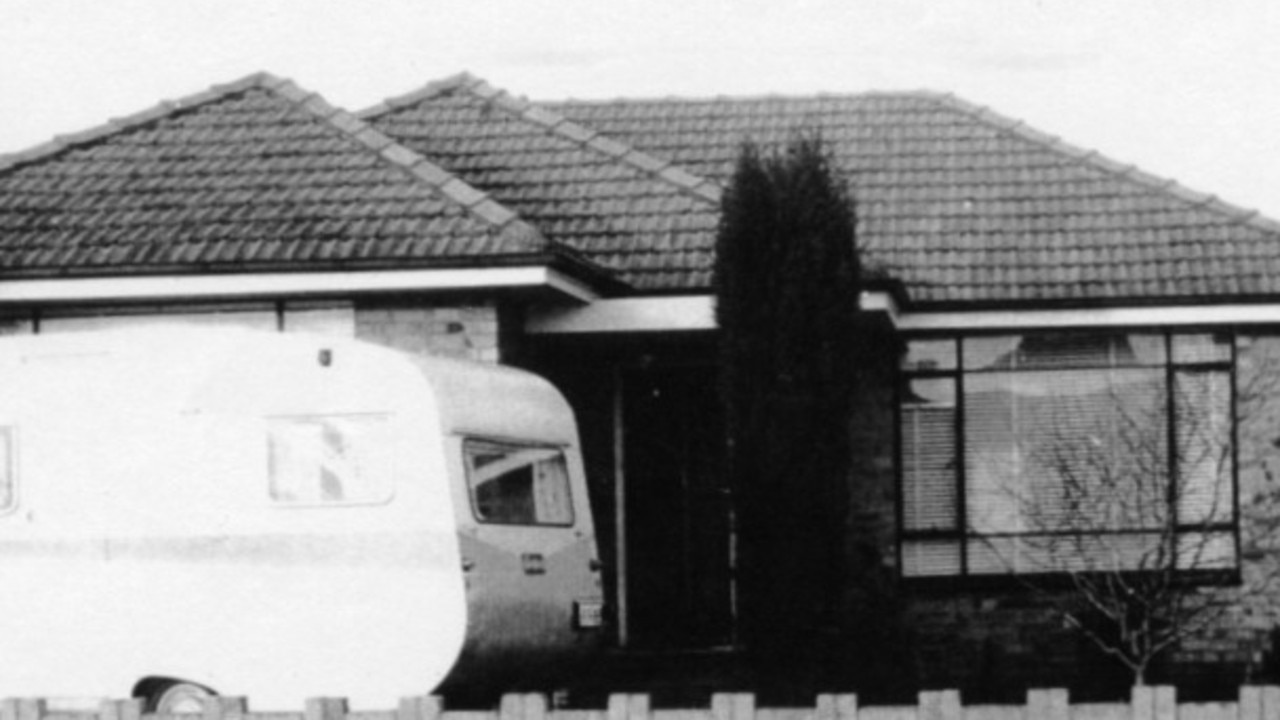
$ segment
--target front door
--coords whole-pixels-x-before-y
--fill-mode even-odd
[[[733,642],[733,596],[731,566],[731,502],[723,467],[724,448],[723,415],[717,393],[717,373],[712,365],[635,368],[623,374],[624,483],[626,629],[629,647],[652,649],[693,649],[726,646]]]

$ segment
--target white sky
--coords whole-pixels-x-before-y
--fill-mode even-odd
[[[928,0],[226,0],[0,0],[0,153],[17,150],[261,70],[284,76],[352,111],[466,69],[517,95],[538,99],[826,92],[927,89],[950,92],[1086,147],[1280,220],[1280,4],[1257,0]]]

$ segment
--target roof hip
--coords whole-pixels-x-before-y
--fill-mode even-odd
[[[722,190],[716,182],[693,174],[673,163],[641,151],[524,98],[516,97],[467,72],[463,72],[429,84],[418,90],[388,99],[355,114],[362,119],[371,119],[452,92],[462,91],[531,123],[542,127],[548,132],[570,141],[591,152],[599,153],[626,164],[657,180],[673,186],[680,192],[709,203],[719,204]]]

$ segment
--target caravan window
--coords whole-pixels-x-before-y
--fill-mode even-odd
[[[16,429],[11,426],[0,425],[0,514],[13,508],[16,501]]]
[[[475,515],[482,523],[522,525],[570,525],[574,521],[567,467],[563,451],[559,448],[469,439],[464,445],[468,481]]]
[[[368,504],[389,501],[393,490],[393,467],[388,446],[388,423],[385,415],[324,415],[272,418],[268,420],[268,443],[269,495],[275,503],[290,505]]]

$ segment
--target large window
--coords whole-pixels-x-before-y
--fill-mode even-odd
[[[1213,570],[1235,568],[1237,555],[1233,411],[1233,345],[1229,335],[1089,332],[1043,332],[1034,334],[917,340],[910,343],[900,404],[902,543],[902,574],[912,577],[1084,571]]]

